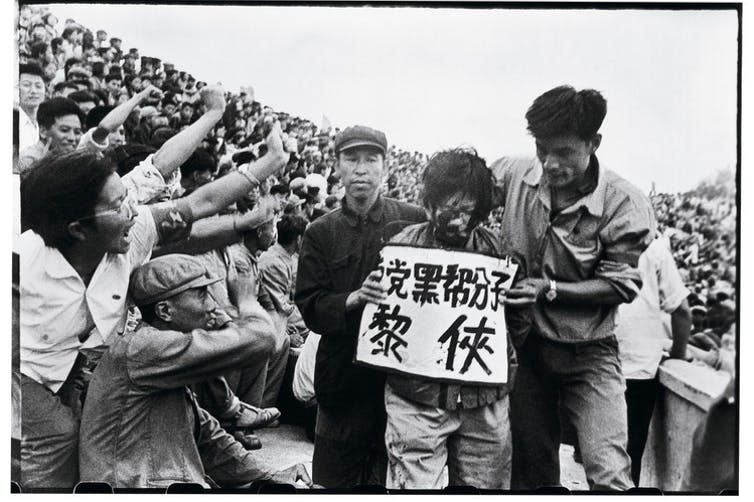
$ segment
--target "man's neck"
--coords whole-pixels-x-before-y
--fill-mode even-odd
[[[38,106],[30,106],[20,105],[21,108],[24,112],[35,125],[37,122],[36,116],[38,108]]]
[[[245,247],[249,250],[252,256],[256,256],[258,250],[258,246],[256,242],[257,241],[249,240],[245,240],[244,243]]]
[[[379,195],[377,191],[368,198],[364,199],[358,199],[353,197],[346,193],[345,197],[348,208],[357,214],[361,216],[366,216],[374,205]]]
[[[98,250],[96,251],[75,244],[65,249],[60,249],[60,252],[81,278],[85,285],[88,285],[105,253]]]
[[[287,255],[293,256],[297,251],[295,242],[288,245],[284,245],[280,244],[280,246],[289,254]]]

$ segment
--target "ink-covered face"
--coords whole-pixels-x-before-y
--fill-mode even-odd
[[[476,207],[476,201],[470,196],[459,192],[446,199],[439,207],[431,208],[430,221],[434,228],[435,236],[439,243],[448,247],[461,248],[465,246],[477,222],[474,221],[474,214]]]

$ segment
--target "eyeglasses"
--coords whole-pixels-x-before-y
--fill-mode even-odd
[[[83,220],[90,219],[101,216],[108,215],[112,214],[122,216],[120,215],[125,215],[127,219],[132,219],[136,214],[136,201],[132,198],[130,196],[126,196],[118,209],[113,209],[96,213],[78,219]]]

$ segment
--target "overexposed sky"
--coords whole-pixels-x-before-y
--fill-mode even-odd
[[[599,89],[608,101],[608,113],[602,129],[603,141],[599,154],[602,163],[648,191],[653,180],[660,191],[684,191],[723,167],[735,168],[736,116],[737,17],[735,11],[548,10],[389,8],[361,8],[225,6],[51,5],[61,23],[70,17],[94,30],[102,29],[123,39],[123,48],[138,47],[141,55],[158,57],[210,83],[220,82],[235,92],[243,85],[253,85],[258,101],[320,123],[323,113],[338,127],[361,122],[385,130],[390,142],[403,148],[431,153],[437,149],[465,144],[475,146],[489,162],[502,155],[534,153],[533,140],[526,134],[524,113],[535,97],[560,83]]]

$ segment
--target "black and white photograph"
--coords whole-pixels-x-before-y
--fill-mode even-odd
[[[12,177],[8,177],[12,219],[11,309],[10,492],[15,493],[478,494],[738,494],[742,449],[740,376],[742,200],[742,3],[327,2],[18,3],[13,4],[12,95]]]

